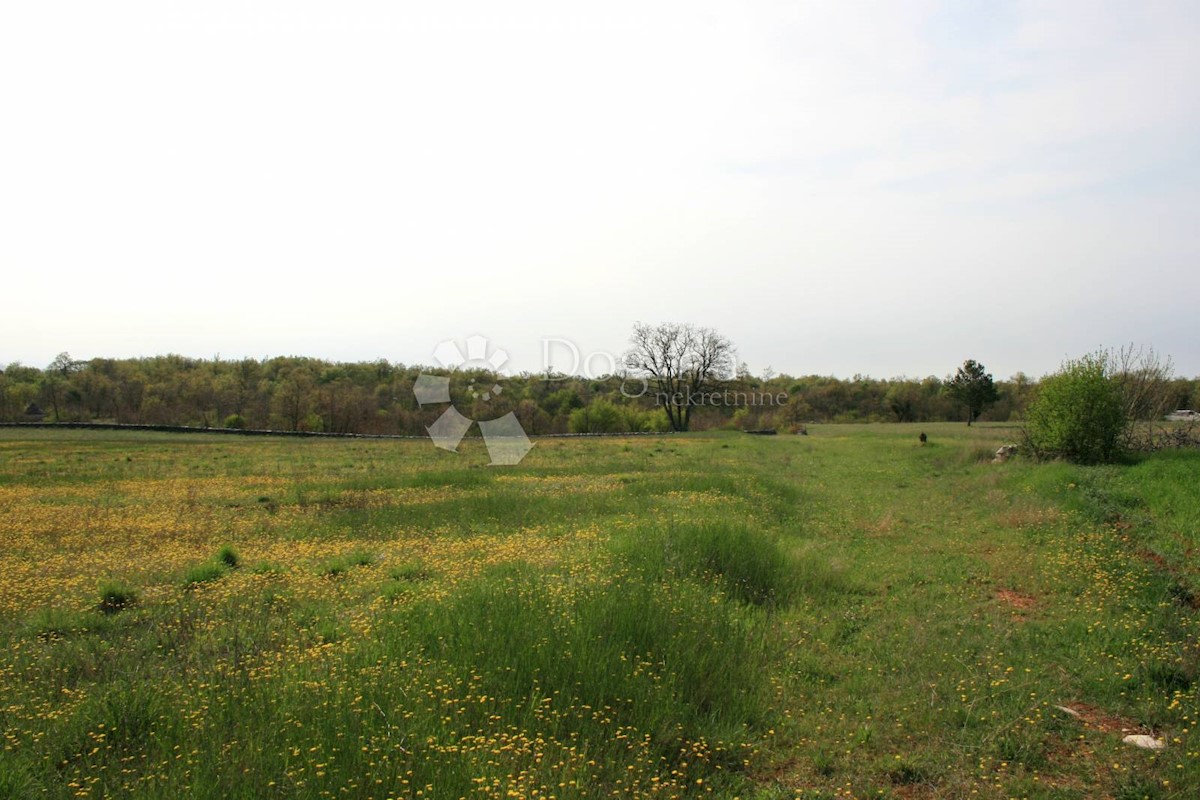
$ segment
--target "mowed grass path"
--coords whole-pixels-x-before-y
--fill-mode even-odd
[[[1194,797],[1200,789],[1197,737],[1198,453],[1167,454],[1114,468],[987,462],[996,445],[1017,438],[1012,427],[814,425],[808,437],[727,434],[543,441],[516,468],[491,468],[478,440],[454,456],[421,441],[307,441],[122,433],[0,431],[0,797],[351,797]],[[1157,754],[1121,744],[1124,733],[1152,733],[1168,742]]]

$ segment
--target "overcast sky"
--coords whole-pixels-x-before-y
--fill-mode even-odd
[[[1188,2],[596,3],[182,3],[143,3],[4,3],[0,13],[0,361],[44,365],[63,349],[80,358],[178,353],[202,357],[297,355],[428,364],[439,341],[482,332],[513,356],[509,369],[540,369],[543,338],[570,339],[582,352],[623,350],[634,322],[691,321],[729,335],[754,372],[943,376],[968,357],[982,361],[999,379],[1020,370],[1036,375],[1097,347],[1137,341],[1174,357],[1177,373],[1200,375],[1200,3]]]

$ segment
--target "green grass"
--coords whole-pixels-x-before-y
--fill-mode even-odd
[[[190,588],[205,583],[218,580],[226,575],[228,569],[224,563],[219,561],[214,561],[193,566],[186,571],[183,582],[184,586]]]
[[[240,564],[240,558],[234,548],[228,545],[224,545],[218,552],[215,559],[229,568],[237,568]]]
[[[373,553],[363,550],[357,550],[324,563],[322,569],[323,574],[333,577],[342,575],[352,568],[369,566],[375,563],[376,558]]]
[[[110,580],[102,583],[100,587],[100,598],[98,609],[105,614],[115,614],[135,604],[139,597],[138,591],[124,583]],[[43,609],[43,614],[47,611],[52,611],[52,609]]]
[[[1200,789],[1196,546],[1200,545],[1200,453],[1167,453],[1106,468],[989,460],[996,447],[1019,438],[1011,425],[810,425],[808,436],[751,437],[733,433],[598,440],[541,440],[517,468],[489,468],[481,442],[468,441],[458,456],[421,442],[234,440],[215,436],[41,431],[0,431],[0,797],[265,798],[556,797],[1194,797]],[[1121,728],[1154,732],[1170,744],[1160,755],[1122,745]]]

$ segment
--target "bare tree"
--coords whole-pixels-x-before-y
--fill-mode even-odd
[[[1154,424],[1171,411],[1173,363],[1170,357],[1161,357],[1152,346],[1135,345],[1131,343],[1117,350],[1107,352],[1107,368],[1121,393],[1125,414],[1130,424],[1130,433],[1136,436],[1139,422],[1145,422],[1145,434],[1152,443],[1154,438]]]
[[[712,329],[689,324],[663,323],[656,325],[637,323],[631,336],[631,348],[624,356],[625,367],[654,387],[657,401],[665,408],[673,430],[686,432],[689,428],[692,408],[705,402],[705,394],[732,371],[735,356],[732,342]]]

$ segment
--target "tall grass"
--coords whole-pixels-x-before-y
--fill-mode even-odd
[[[618,553],[633,567],[654,581],[669,582],[679,578],[711,578],[716,580],[729,597],[755,606],[774,607],[788,604],[801,592],[819,595],[848,589],[843,579],[823,561],[811,556],[802,556],[786,549],[779,535],[742,523],[723,521],[702,521],[661,526],[652,531],[640,531],[617,541]]]
[[[725,598],[709,584],[685,579],[666,585],[637,572],[620,573],[601,581],[578,584],[525,567],[499,569],[466,587],[449,603],[426,604],[405,615],[390,631],[383,647],[394,654],[415,643],[418,658],[437,665],[437,674],[463,681],[489,700],[460,713],[454,722],[468,729],[489,730],[492,716],[502,711],[530,721],[551,750],[586,742],[591,768],[578,776],[577,796],[598,796],[631,777],[630,753],[640,760],[635,777],[680,774],[711,777],[713,768],[737,771],[754,740],[752,732],[771,716],[767,670],[773,655],[761,619]],[[467,776],[486,766],[467,757],[459,769]]]

